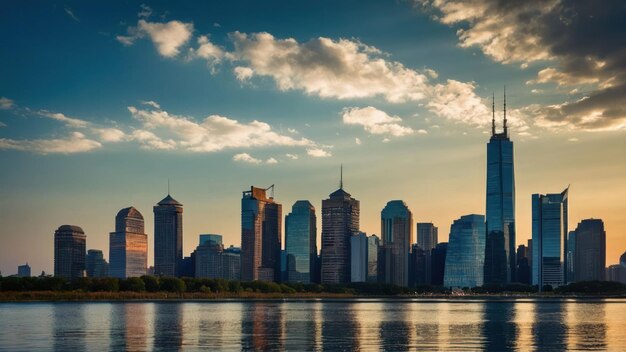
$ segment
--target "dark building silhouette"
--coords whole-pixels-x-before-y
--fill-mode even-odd
[[[18,268],[17,276],[20,277],[30,277],[31,275],[31,267],[30,267],[27,262],[25,265],[19,265]]]
[[[434,249],[431,250],[431,284],[437,286],[443,286],[444,280],[445,267],[447,251],[448,243],[446,242],[441,242],[436,245]]]
[[[407,287],[409,284],[409,257],[411,249],[410,244],[414,242],[413,229],[413,219],[412,214],[404,201],[400,200],[389,201],[381,213],[381,251],[385,252],[385,270],[383,274],[384,283]]]
[[[195,278],[206,278],[213,279],[222,277],[223,270],[222,255],[224,248],[222,241],[222,236],[218,235],[200,235],[200,243],[195,252]]]
[[[416,226],[417,239],[417,243],[421,249],[425,251],[429,251],[435,247],[438,242],[438,228],[432,223],[417,223]]]
[[[600,219],[585,219],[580,222],[575,231],[575,236],[574,275],[575,281],[590,281],[594,280],[605,281],[606,243],[606,234],[603,221]]]
[[[275,202],[273,197],[267,197],[265,189],[252,186],[250,191],[244,191],[241,203],[242,208],[241,219],[241,273],[243,281],[251,281],[258,280],[279,282],[281,278],[280,256],[282,232],[282,205]],[[268,190],[273,188],[273,184]]]
[[[294,282],[309,283],[313,281],[317,251],[317,234],[315,209],[309,201],[305,200],[298,200],[292,207],[292,212],[285,217],[285,242],[287,281]]]
[[[530,285],[531,283],[530,260],[528,247],[524,245],[519,245],[517,251],[517,270],[516,268],[517,276],[517,281],[520,283]]]
[[[343,188],[342,176],[339,189],[330,194],[329,198],[322,201],[321,266],[321,282],[325,284],[330,284],[349,283],[351,279],[350,254],[350,240],[352,236],[359,233],[360,205],[359,201],[353,198]]]
[[[431,284],[431,250],[425,250],[420,247],[419,244],[413,244],[410,256],[409,271],[409,286],[412,287]]]
[[[68,279],[72,279],[84,276],[85,267],[86,245],[86,236],[80,227],[72,225],[62,225],[55,231],[54,238],[54,249],[55,253],[54,260],[54,276]]]
[[[487,147],[487,171],[486,194],[486,229],[487,233],[485,249],[484,284],[498,284],[503,285],[515,281],[516,256],[515,251],[515,190],[514,167],[514,152],[513,143],[509,138],[507,127],[506,110],[506,92],[504,98],[504,112],[503,133],[496,133],[494,104],[492,102],[492,134]]]
[[[129,207],[120,210],[116,216],[115,221],[115,232],[110,232],[109,269],[109,276],[118,278],[139,277],[146,274],[147,266],[147,234],[145,234],[144,219],[141,213],[135,207]]]
[[[567,249],[566,253],[567,269],[566,267],[568,281],[566,283],[576,282],[575,271],[575,263],[576,241],[576,231],[569,231],[567,238]]]
[[[183,205],[174,199],[169,194],[154,207],[153,206],[154,218],[154,274],[160,276],[178,276],[180,273],[180,267],[183,256]]]
[[[87,250],[86,261],[86,272],[87,276],[92,278],[99,277],[108,277],[108,264],[104,258],[102,250],[93,249]]]

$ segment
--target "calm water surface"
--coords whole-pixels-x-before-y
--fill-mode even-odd
[[[147,350],[166,351],[189,350],[287,350],[292,351],[315,350],[386,350],[391,351],[414,350],[521,350],[595,350],[626,351],[626,300],[571,300],[549,301],[526,299],[507,301],[451,301],[443,300],[427,301],[363,299],[350,301],[232,302],[82,303],[0,303],[0,350],[13,351],[51,350],[58,351],[140,351]]]

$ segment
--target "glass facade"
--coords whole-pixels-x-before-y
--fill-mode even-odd
[[[574,280],[577,281],[605,281],[606,244],[606,234],[603,221],[600,219],[585,219],[580,222],[575,231]]]
[[[495,133],[495,126],[487,148],[486,211],[486,229],[487,233],[485,251],[484,279],[485,283],[498,284],[505,284],[515,281],[516,256],[515,249],[515,191],[514,168],[514,152],[513,143],[509,138],[506,130],[502,133]]]
[[[86,262],[86,272],[88,277],[108,277],[108,264],[104,258],[102,250],[91,249],[87,251]]]
[[[254,187],[249,191],[244,191],[241,203],[241,245],[241,276],[243,281],[263,280],[268,281],[280,281],[280,256],[282,232],[282,205],[275,202],[273,197],[267,197],[265,189]]]
[[[432,223],[417,223],[416,227],[417,237],[417,243],[420,248],[426,251],[430,251],[435,247],[438,242],[438,228]]]
[[[444,281],[443,285],[446,287],[458,287],[458,288],[483,286],[485,243],[485,216],[473,214],[463,216],[453,222],[451,226],[446,258],[445,260]]]
[[[549,194],[545,195],[537,194],[532,194],[532,282],[541,289],[547,284],[554,288],[562,285],[567,282],[567,264],[566,255],[568,227],[568,189],[559,194]]]
[[[567,239],[567,251],[566,255],[567,263],[567,273],[568,283],[575,282],[575,263],[576,231],[569,231]]]
[[[359,201],[351,197],[352,196],[341,188],[332,193],[329,198],[322,201],[321,264],[321,282],[325,284],[349,283],[351,279],[350,254],[350,240],[352,236],[359,233],[360,205]]]
[[[54,238],[54,276],[68,279],[72,279],[84,276],[86,251],[86,236],[80,227],[72,225],[62,225],[55,231]]]
[[[183,206],[169,195],[153,207],[154,215],[154,274],[165,276],[178,276],[180,272],[179,266],[183,258],[182,248],[183,244]]]
[[[367,263],[367,282],[378,282],[378,251],[380,244],[379,238],[375,235],[368,236]]]
[[[409,258],[411,247],[410,247],[414,240],[413,233],[413,218],[411,212],[403,201],[399,200],[395,200],[387,203],[381,214],[381,244],[384,255],[384,273],[382,273],[383,282],[400,286],[408,287],[409,281]]]
[[[135,207],[130,207],[120,210],[116,216],[115,223],[115,232],[110,233],[109,268],[109,276],[119,278],[138,277],[146,274],[147,266],[147,236],[144,229],[144,219],[141,213]]]
[[[294,282],[308,283],[312,282],[315,275],[315,263],[317,254],[316,219],[315,209],[309,201],[305,200],[298,200],[292,207],[292,212],[285,217],[285,246],[287,266],[287,281]]]
[[[357,235],[352,236],[350,240],[351,256],[351,282],[366,282],[368,274],[368,236],[363,232],[361,232]]]

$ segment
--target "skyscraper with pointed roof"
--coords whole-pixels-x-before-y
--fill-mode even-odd
[[[138,277],[146,274],[147,266],[147,234],[145,234],[144,219],[141,213],[135,208],[131,206],[120,210],[116,216],[115,223],[115,232],[110,232],[109,269],[109,276],[119,278]]]
[[[506,111],[506,90],[504,96],[504,110],[503,133],[496,133],[495,118],[495,102],[492,102],[492,134],[487,147],[486,211],[486,236],[484,274],[484,283],[489,284],[507,284],[515,281],[516,256],[515,247],[515,189],[514,166],[514,151],[513,144],[508,135]]]
[[[359,227],[360,205],[359,201],[351,197],[343,188],[342,168],[341,167],[340,188],[334,192],[330,194],[329,198],[322,201],[322,231],[321,235],[322,239],[321,256],[321,282],[327,284],[348,283],[351,279],[350,252],[350,240],[352,236],[359,233]]]
[[[153,207],[154,215],[154,271],[155,275],[170,276],[175,276],[179,275],[180,271],[179,267],[183,257],[182,249],[183,243],[183,205],[174,199],[169,194],[155,206]]]

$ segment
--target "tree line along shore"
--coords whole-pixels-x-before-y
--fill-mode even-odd
[[[439,286],[420,286],[411,288],[379,283],[354,283],[338,285],[290,283],[280,283],[260,281],[247,282],[213,279],[158,277],[146,276],[123,279],[113,278],[80,278],[72,280],[56,277],[0,277],[0,301],[65,301],[88,300],[134,300],[203,299],[238,298],[244,299],[267,298],[339,298],[362,297],[405,297],[420,296],[429,297],[476,296],[535,296],[539,297],[580,296],[611,297],[626,297],[626,285],[618,282],[592,281],[578,282],[563,286],[551,291],[538,293],[538,287],[520,284],[486,286],[471,288],[450,289]]]

